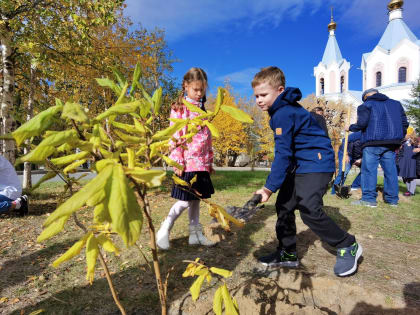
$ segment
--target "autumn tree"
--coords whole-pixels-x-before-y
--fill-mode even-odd
[[[219,165],[234,165],[235,161],[239,154],[247,152],[247,144],[249,137],[245,131],[245,124],[231,117],[230,115],[223,111],[221,111],[214,117],[213,123],[219,131],[219,138],[213,138],[213,148],[217,157],[216,163]],[[238,106],[232,93],[232,88],[228,85],[225,86],[226,91],[223,104],[231,107],[238,108]],[[213,106],[210,99],[209,108]]]
[[[406,113],[409,119],[416,130],[417,133],[420,133],[420,79],[418,79],[411,92],[411,95],[412,99],[407,102],[406,105],[406,109],[407,109]]]

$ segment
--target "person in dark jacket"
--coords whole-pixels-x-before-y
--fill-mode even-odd
[[[324,131],[327,136],[329,136],[328,130],[325,118],[324,117],[324,111],[322,107],[318,106],[319,107],[316,107],[310,112],[312,116],[317,122]]]
[[[378,206],[376,201],[377,195],[376,187],[377,183],[377,171],[379,163],[384,171],[384,201],[389,204],[395,206],[398,204],[398,178],[395,157],[395,151],[400,145],[405,136],[408,124],[405,112],[400,102],[390,99],[385,95],[380,93],[375,89],[369,89],[364,92],[362,96],[364,103],[357,108],[357,122],[349,126],[349,130],[353,132],[361,131],[361,141],[363,149],[362,168],[362,199],[351,204],[373,207]]]
[[[323,210],[323,198],[335,169],[334,153],[331,145],[331,141],[308,111],[296,102],[302,97],[300,90],[296,88],[285,88],[285,78],[283,73],[278,67],[266,67],[256,74],[252,82],[257,105],[264,111],[268,111],[270,118],[270,126],[274,133],[275,155],[271,170],[264,187],[255,193],[263,195],[261,202],[266,202],[272,194],[279,190],[276,203],[277,218],[276,232],[279,243],[277,250],[270,255],[259,258],[260,263],[268,267],[297,267],[299,263],[296,250],[296,227],[294,210],[298,209],[303,222],[311,228],[320,238],[331,246],[338,248],[334,271],[337,276],[344,276],[352,274],[357,271],[357,262],[362,253],[362,248],[356,241],[355,237],[340,228]]]
[[[407,191],[403,195],[409,197],[415,195],[417,174],[416,169],[416,152],[418,147],[418,143],[417,138],[412,127],[409,127],[406,135],[405,140],[398,153],[399,174],[402,178],[407,187]]]
[[[344,183],[350,170],[353,165],[359,166],[361,165],[362,151],[360,140],[361,139],[361,135],[360,131],[355,133],[351,133],[348,138],[347,155],[345,159],[346,166],[344,174]],[[334,182],[335,185],[339,185],[341,182],[342,168],[344,149],[345,140],[343,137],[338,153],[339,165],[338,174]],[[351,185],[351,189],[354,190],[361,188],[361,172],[360,172],[353,181]],[[331,191],[331,194],[335,194],[334,184]]]

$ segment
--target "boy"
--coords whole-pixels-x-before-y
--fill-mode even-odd
[[[302,220],[307,225],[324,241],[330,245],[338,248],[337,259],[334,269],[336,276],[347,276],[357,271],[357,262],[362,253],[362,248],[356,241],[355,237],[344,231],[330,218],[322,210],[323,203],[322,198],[326,191],[335,169],[333,149],[329,138],[311,115],[297,102],[301,97],[301,91],[296,88],[285,88],[285,78],[283,73],[278,67],[266,67],[256,74],[252,82],[256,102],[260,109],[269,113],[270,117],[270,126],[274,132],[275,148],[275,156],[270,173],[263,188],[255,192],[262,195],[262,202],[266,202],[274,192],[280,189],[276,203],[277,219],[276,232],[279,243],[277,250],[270,255],[259,258],[260,262],[265,266],[297,267],[299,263],[296,252],[296,227],[294,210],[299,209]]]
[[[14,168],[8,160],[1,155],[0,156],[0,214],[15,210],[18,210],[20,216],[25,216],[28,212],[28,197],[25,195],[21,196],[22,190],[22,186]]]

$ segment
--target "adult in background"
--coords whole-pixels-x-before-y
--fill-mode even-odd
[[[361,143],[363,148],[361,184],[362,184],[362,199],[351,204],[372,207],[378,206],[376,201],[377,195],[376,187],[377,183],[377,171],[379,163],[384,171],[384,201],[393,206],[398,205],[398,177],[395,156],[395,150],[399,147],[406,134],[408,124],[405,112],[400,102],[389,98],[385,95],[380,93],[375,89],[368,89],[363,93],[362,98],[364,102],[357,109],[357,123],[350,125],[347,129],[353,132],[361,131]]]
[[[323,108],[318,106],[319,107],[316,107],[310,112],[312,117],[316,120],[319,125],[323,130],[328,137],[329,135],[328,130],[326,122],[324,115],[324,110]]]
[[[399,165],[399,176],[402,177],[404,183],[406,184],[407,190],[403,195],[409,197],[415,195],[417,174],[416,171],[416,152],[418,152],[418,140],[412,127],[407,128],[407,134],[404,142],[399,151],[397,160]]]
[[[9,161],[0,154],[0,214],[9,212],[10,211],[18,211],[20,216],[25,216],[28,212],[28,197],[25,195],[21,196],[22,192],[22,187],[21,182],[16,173],[15,169]]]

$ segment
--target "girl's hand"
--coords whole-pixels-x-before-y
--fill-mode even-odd
[[[413,149],[413,152],[416,153],[420,152],[420,148],[417,148]]]
[[[211,165],[210,167],[210,169],[209,173],[211,174],[215,174],[216,171],[215,170]]]
[[[179,177],[181,177],[183,173],[183,170],[177,169],[179,168],[174,168],[174,170],[175,174]]]

